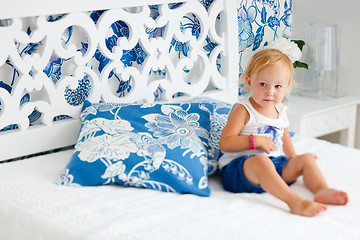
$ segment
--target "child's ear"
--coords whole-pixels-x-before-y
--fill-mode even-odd
[[[248,87],[251,87],[251,80],[249,76],[246,76],[245,79]]]

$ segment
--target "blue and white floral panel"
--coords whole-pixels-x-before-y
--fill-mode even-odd
[[[248,61],[254,53],[254,51],[261,49],[269,43],[280,37],[289,38],[291,37],[292,0],[239,0],[238,16],[239,38],[239,74],[241,75]],[[239,89],[239,95],[246,94],[246,88],[241,82]]]

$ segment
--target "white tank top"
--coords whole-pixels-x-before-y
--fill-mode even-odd
[[[220,169],[225,166],[229,163],[234,159],[241,156],[248,155],[258,155],[273,156],[275,157],[284,155],[282,144],[283,145],[282,139],[284,131],[284,129],[288,127],[289,123],[286,111],[288,109],[282,102],[275,106],[280,116],[276,119],[272,119],[264,116],[259,113],[255,110],[250,102],[248,97],[241,97],[238,103],[245,107],[248,112],[250,116],[248,121],[244,127],[241,131],[239,135],[242,136],[247,136],[251,134],[255,135],[264,136],[270,137],[274,142],[276,144],[276,148],[269,154],[260,149],[240,151],[241,152],[223,152],[222,156],[219,160],[219,165]]]

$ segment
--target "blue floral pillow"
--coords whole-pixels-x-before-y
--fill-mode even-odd
[[[203,110],[209,114],[209,122],[200,122],[201,126],[208,130],[209,134],[208,142],[206,144],[207,153],[208,161],[208,174],[211,175],[217,171],[218,167],[218,161],[222,154],[219,147],[219,142],[222,131],[227,121],[228,113],[230,112],[232,105],[224,102],[207,97],[197,97],[187,101],[194,105],[198,104],[196,108]]]
[[[220,154],[218,147],[218,138],[222,132],[216,132],[222,126],[223,116],[221,109],[226,112],[226,108],[222,108],[220,103],[211,100],[203,101],[199,99],[193,101],[176,104],[134,104],[130,105],[107,103],[92,104],[86,100],[81,115],[82,125],[73,155],[65,170],[58,179],[58,184],[69,185],[77,184],[87,186],[116,183],[122,185],[148,188],[171,192],[193,193],[202,196],[210,196],[210,191],[208,184],[208,172],[214,172],[217,167],[217,161]],[[211,120],[217,121],[211,124]]]

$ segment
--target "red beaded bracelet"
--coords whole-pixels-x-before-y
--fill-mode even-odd
[[[250,150],[255,150],[256,148],[253,134],[250,134],[249,136]]]

